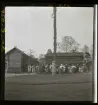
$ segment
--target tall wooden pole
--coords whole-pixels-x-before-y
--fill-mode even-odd
[[[56,64],[56,46],[57,48],[56,41],[57,34],[56,31],[56,7],[53,8],[54,18],[54,60]]]
[[[56,72],[56,46],[57,48],[56,41],[56,35],[57,37],[56,28],[56,7],[53,7],[54,20],[54,26],[53,24],[54,30],[54,51],[53,56],[52,69],[52,74],[53,76]]]

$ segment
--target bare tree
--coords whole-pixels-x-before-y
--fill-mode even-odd
[[[90,49],[91,57],[93,57],[93,44],[92,44]]]
[[[29,52],[27,53],[31,58],[35,58],[34,53],[36,52],[34,51],[30,49],[29,48]]]
[[[39,57],[39,61],[41,65],[45,65],[45,55],[44,54],[40,54]]]
[[[84,54],[86,52],[89,52],[89,47],[86,45],[84,45],[83,50]]]
[[[40,54],[39,57],[39,59],[44,58],[45,58],[45,55],[44,54]]]
[[[58,49],[59,49],[64,52],[67,52],[76,51],[74,52],[78,51],[80,44],[79,43],[75,41],[75,39],[70,36],[65,36],[62,38],[62,42],[61,43],[57,43]]]

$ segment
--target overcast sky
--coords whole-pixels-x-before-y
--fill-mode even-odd
[[[53,19],[51,16],[53,9],[52,7],[6,7],[5,10],[5,30],[6,28],[5,37],[5,45],[6,51],[7,51],[16,46],[20,49],[26,52],[29,52],[29,49],[31,49],[35,51],[36,56],[38,56],[40,54],[45,54],[49,48],[53,50]],[[86,44],[90,47],[92,45],[93,41],[93,8],[89,7],[79,7],[61,7],[57,8],[57,40],[60,41],[60,39],[64,36],[72,36],[77,42],[81,44],[81,48],[82,47]]]

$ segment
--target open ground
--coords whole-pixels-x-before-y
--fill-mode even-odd
[[[60,75],[58,74],[54,76],[50,75],[52,74],[47,74],[29,75],[23,75],[19,76],[5,77],[5,100],[24,100],[41,101],[92,101],[92,91],[92,74],[84,73],[86,74],[82,73],[81,74],[77,73],[78,74],[64,74]]]

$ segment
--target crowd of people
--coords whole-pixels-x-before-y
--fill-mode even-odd
[[[84,65],[85,64],[67,64],[63,65],[65,64],[59,64],[61,65],[56,65],[56,72],[57,74],[66,73],[71,73],[84,72],[86,71],[86,69]],[[31,66],[31,65],[28,66],[28,70],[29,74],[31,72],[41,73],[42,72],[47,73],[51,73],[52,71],[52,64],[46,64],[44,67],[44,64],[41,68],[39,65],[34,66],[36,65]]]
[[[85,71],[85,67],[84,64],[67,64],[63,65],[65,64],[59,64],[61,65],[57,65],[56,68],[56,73],[60,73],[58,74],[65,73],[71,73],[84,72]],[[52,72],[52,65],[50,64],[51,65],[46,65],[45,68],[45,72]]]

